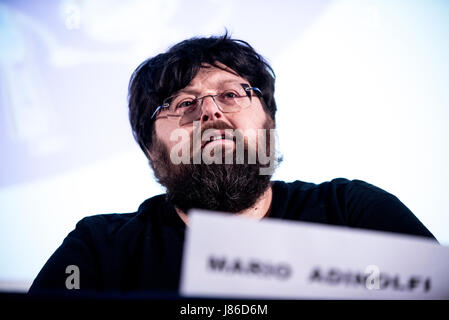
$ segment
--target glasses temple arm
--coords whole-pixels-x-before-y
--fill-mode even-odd
[[[162,108],[162,105],[160,105],[160,107],[159,105],[153,113],[151,117],[152,120],[156,115],[158,111]]]

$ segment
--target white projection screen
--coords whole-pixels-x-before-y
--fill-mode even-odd
[[[132,72],[145,59],[168,49],[172,44],[190,37],[223,34],[226,28],[233,37],[247,41],[270,62],[276,73],[277,125],[280,151],[285,158],[272,179],[289,181],[298,180],[319,183],[339,177],[364,180],[396,195],[428,228],[442,244],[449,246],[449,1],[408,0],[384,1],[307,0],[269,1],[206,0],[116,1],[97,0],[19,1],[0,1],[0,291],[26,291],[42,266],[80,219],[92,214],[134,212],[145,199],[165,191],[155,181],[146,159],[132,136],[127,109],[127,87]]]

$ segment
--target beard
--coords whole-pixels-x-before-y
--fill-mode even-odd
[[[236,163],[237,158],[235,144],[233,150],[233,159],[232,164],[228,164],[223,161],[222,164],[213,163],[207,164],[203,162],[195,164],[191,160],[189,164],[173,164],[170,158],[168,147],[155,137],[152,149],[153,159],[150,163],[153,169],[156,178],[166,189],[167,200],[185,213],[194,208],[232,213],[236,213],[253,206],[264,193],[270,185],[271,174],[259,174],[262,167],[257,155],[255,163],[249,163],[246,158],[243,164]],[[207,128],[224,129],[233,129],[222,122],[217,122],[202,128],[203,133]],[[273,129],[273,123],[270,119],[265,122],[264,129]],[[249,154],[249,145],[244,142],[244,150],[245,156]],[[270,139],[268,139],[266,150],[270,150]],[[223,160],[225,156],[223,151]]]

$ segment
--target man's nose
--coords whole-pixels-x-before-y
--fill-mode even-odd
[[[211,96],[207,96],[202,99],[201,117],[201,121],[202,123],[210,120],[212,121],[223,118],[223,114],[216,103],[214,98]]]

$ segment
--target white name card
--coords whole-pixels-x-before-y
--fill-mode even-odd
[[[277,299],[449,299],[449,247],[443,246],[425,238],[318,224],[274,219],[264,219],[260,221],[220,213],[194,210],[189,213],[189,226],[187,230],[181,278],[181,295],[190,297]]]

